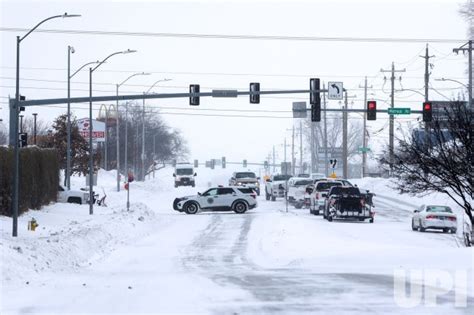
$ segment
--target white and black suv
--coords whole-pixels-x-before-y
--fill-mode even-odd
[[[249,193],[247,192],[248,188],[242,187],[215,187],[209,189],[203,193],[198,193],[198,195],[188,196],[180,198],[176,198],[173,203],[173,209],[180,212],[184,212],[188,214],[196,214],[199,210],[208,211],[233,211],[237,213],[244,213],[248,210],[257,207],[257,202],[255,194]]]

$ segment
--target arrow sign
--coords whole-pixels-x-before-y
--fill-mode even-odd
[[[328,99],[333,100],[342,100],[343,98],[343,82],[328,82]]]

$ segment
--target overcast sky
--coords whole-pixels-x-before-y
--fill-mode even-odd
[[[366,75],[371,86],[369,97],[379,100],[379,108],[387,108],[389,99],[389,80],[384,85],[384,75],[379,69],[390,69],[393,60],[397,69],[406,69],[405,73],[397,74],[396,88],[414,89],[423,94],[424,59],[417,56],[424,54],[425,42],[388,42],[384,41],[364,42],[353,40],[334,41],[320,40],[270,40],[109,35],[66,34],[34,32],[21,45],[21,94],[30,99],[66,97],[67,45],[74,46],[76,52],[72,56],[72,69],[76,69],[84,63],[104,58],[111,53],[129,48],[139,51],[134,54],[114,56],[94,73],[94,95],[115,95],[115,85],[131,74],[144,71],[153,75],[133,78],[121,88],[121,94],[141,94],[157,80],[169,77],[171,81],[158,84],[153,92],[186,92],[190,83],[201,84],[201,91],[223,88],[247,90],[250,82],[260,82],[262,90],[277,89],[308,89],[310,77],[318,77],[325,81],[342,81],[351,95],[357,95],[350,100],[354,108],[363,108],[363,91],[360,87]],[[14,96],[15,37],[26,32],[8,31],[3,28],[30,28],[46,17],[62,13],[81,14],[81,18],[58,19],[47,22],[42,29],[120,32],[290,36],[307,37],[434,39],[429,45],[432,66],[431,85],[438,91],[430,90],[430,99],[443,100],[463,92],[463,86],[452,82],[440,82],[433,79],[444,77],[467,83],[466,67],[467,57],[453,54],[451,49],[461,46],[467,39],[467,24],[459,14],[460,5],[466,1],[447,0],[443,1],[259,1],[180,1],[1,1],[1,19],[0,118],[8,122],[8,95]],[[233,99],[201,98],[201,106],[190,108],[188,99],[148,100],[147,105],[160,110],[169,126],[180,130],[190,146],[191,159],[204,160],[226,156],[228,161],[263,161],[275,145],[282,160],[284,138],[290,139],[292,126],[291,105],[292,101],[308,101],[308,95],[263,96],[260,104],[249,104],[248,97]],[[377,148],[387,140],[388,118],[380,114],[377,121],[368,123],[372,147]],[[398,92],[395,106],[420,109],[423,97],[415,92]],[[49,121],[65,111],[65,105],[52,107],[28,108],[25,115],[39,112],[39,118]],[[88,96],[88,76],[85,70],[72,80],[72,96]],[[73,105],[77,118],[87,117],[87,104]],[[418,115],[396,119],[404,125],[408,122],[415,123]],[[329,107],[339,108],[339,101],[330,101]],[[352,114],[350,120],[360,120],[360,115]],[[242,116],[266,116],[259,118]]]

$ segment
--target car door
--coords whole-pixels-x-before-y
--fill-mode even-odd
[[[229,208],[231,207],[233,202],[236,198],[236,192],[231,188],[226,187],[228,188],[218,188],[217,194],[217,198],[215,200],[216,206],[220,208],[221,207]]]
[[[211,188],[199,197],[199,201],[201,208],[206,209],[211,209],[215,207],[216,207],[218,197],[217,194],[217,188]]]

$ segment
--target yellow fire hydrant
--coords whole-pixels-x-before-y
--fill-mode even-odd
[[[39,225],[35,219],[33,218],[29,221],[28,222],[28,230],[35,231],[36,227],[40,226]]]

